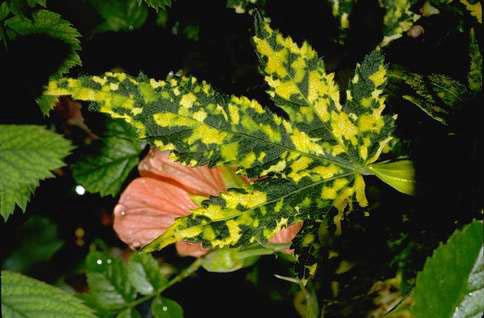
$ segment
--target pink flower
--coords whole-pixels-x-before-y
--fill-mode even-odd
[[[189,215],[191,210],[197,207],[189,195],[207,196],[215,196],[227,189],[224,180],[221,168],[210,168],[203,166],[194,168],[185,166],[168,158],[168,152],[162,152],[153,148],[141,162],[138,167],[141,176],[130,183],[121,196],[114,210],[114,228],[120,239],[126,243],[132,248],[139,248],[149,243],[159,236],[179,217]],[[199,257],[205,254],[209,251],[197,243],[180,241],[175,244],[179,255]],[[275,234],[270,241],[274,243],[290,243],[302,227],[302,221],[291,225]],[[246,178],[241,178],[242,182],[248,182]]]

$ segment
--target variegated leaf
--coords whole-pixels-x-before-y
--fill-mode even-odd
[[[331,6],[332,15],[338,20],[339,32],[339,41],[343,43],[347,36],[350,25],[349,18],[354,5],[358,0],[327,0]]]
[[[270,28],[267,20],[261,20],[254,40],[274,102],[288,113],[290,121],[268,112],[257,101],[218,93],[208,84],[192,77],[170,76],[163,82],[141,76],[135,78],[122,73],[107,73],[102,76],[83,77],[50,82],[45,96],[71,95],[77,99],[95,102],[97,109],[116,118],[122,118],[138,129],[139,138],[144,138],[163,150],[171,150],[177,159],[191,165],[233,165],[238,167],[238,172],[253,177],[266,177],[242,190],[232,189],[218,197],[207,200],[190,215],[179,219],[160,237],[147,247],[148,252],[180,240],[201,241],[206,247],[219,248],[265,242],[284,226],[312,217],[319,220],[332,205],[340,210],[334,221],[339,225],[345,207],[352,203],[353,197],[364,207],[367,203],[364,191],[365,185],[362,175],[373,174],[370,168],[390,140],[395,118],[383,114],[384,102],[382,91],[386,81],[386,70],[381,52],[373,52],[356,68],[355,75],[348,88],[346,105],[341,104],[339,90],[333,79],[334,75],[325,72],[323,63],[312,48],[306,43],[300,46]]]
[[[415,1],[411,0],[380,0],[380,5],[387,10],[384,17],[384,28],[383,33],[384,37],[380,45],[382,47],[388,45],[392,41],[402,37],[403,33],[409,30],[412,26],[420,17],[419,15],[411,11],[410,8]]]
[[[147,246],[144,251],[154,251],[180,240],[187,239],[203,243],[206,248],[220,248],[228,246],[245,246],[256,243],[264,244],[277,232],[283,228],[296,222],[310,218],[321,219],[333,204],[339,207],[348,204],[348,199],[357,191],[364,190],[358,187],[363,181],[361,176],[354,177],[351,173],[341,174],[317,182],[306,179],[296,184],[288,180],[277,178],[269,178],[258,182],[246,189],[232,189],[216,198],[212,198],[203,202],[201,207],[193,210],[191,215],[179,219],[160,237]]]
[[[259,24],[258,33],[254,38],[255,45],[261,60],[266,82],[270,85],[269,93],[275,103],[287,113],[292,124],[313,138],[321,139],[324,153],[345,164],[349,162],[352,169],[362,168],[367,164],[376,160],[385,144],[390,140],[395,118],[382,114],[385,100],[382,95],[386,80],[386,70],[381,52],[375,51],[365,57],[362,65],[357,65],[354,77],[349,86],[346,105],[342,106],[340,99],[340,91],[334,80],[334,73],[326,74],[323,62],[306,42],[299,46],[288,37],[283,37],[279,32],[272,30],[266,20]]]

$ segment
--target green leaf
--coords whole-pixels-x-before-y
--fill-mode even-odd
[[[77,182],[84,186],[90,192],[95,193],[99,193],[103,196],[109,195],[113,196],[117,195],[121,187],[132,170],[138,163],[140,154],[142,150],[141,144],[136,135],[136,131],[129,125],[123,121],[117,120],[109,120],[106,125],[106,130],[101,139],[92,145],[90,154],[82,158],[73,165],[73,176]]]
[[[148,16],[148,10],[145,5],[136,0],[108,0],[104,1],[90,0],[89,2],[102,18],[104,22],[98,26],[97,29],[102,32],[111,31],[131,31],[140,28],[145,22]]]
[[[419,15],[412,12],[409,8],[416,2],[413,0],[379,0],[382,7],[386,9],[386,12],[384,18],[384,28],[383,33],[384,37],[380,45],[382,47],[388,45],[392,41],[402,37],[403,33],[409,30],[412,26],[420,17]]]
[[[129,308],[129,309],[124,310],[117,315],[116,314],[116,318],[141,318],[141,316],[138,311],[137,311],[134,309]]]
[[[95,316],[89,308],[82,304],[80,300],[73,296],[59,289],[39,281],[14,272],[2,271],[1,276],[2,285],[1,292],[1,312],[3,318],[13,318],[18,317],[31,318],[73,317],[80,318],[95,318]]]
[[[369,169],[374,172],[376,176],[397,190],[401,192],[406,194],[413,195],[415,191],[415,179],[414,181],[415,174],[413,164],[410,160],[399,160],[401,161],[390,162],[386,163],[386,162],[374,164],[369,166]]]
[[[38,185],[39,181],[53,176],[50,171],[58,168],[63,165],[62,159],[67,156],[72,148],[69,142],[59,135],[48,130],[40,126],[34,126],[0,125],[0,174],[2,177],[0,180],[0,213],[5,220],[13,212],[15,204],[24,210],[31,194]]]
[[[416,318],[436,317],[443,318],[451,317],[455,318],[480,317],[484,310],[484,253],[484,225],[482,221],[475,221],[460,230],[455,231],[446,244],[440,246],[436,249],[431,257],[427,259],[423,271],[417,275],[416,287],[413,293],[414,304],[411,310]]]
[[[0,21],[2,21],[8,16],[10,12],[9,7],[7,2],[2,2],[4,3],[0,4]]]
[[[453,111],[457,110],[468,95],[468,90],[463,84],[445,75],[439,74],[431,74],[427,76],[409,72],[399,68],[394,68],[389,73],[390,78],[393,85],[391,90],[394,95],[400,96],[418,107],[433,119],[446,126],[450,115]]]
[[[35,263],[49,260],[63,245],[63,241],[58,238],[57,227],[52,221],[44,217],[36,216],[32,216],[19,229],[21,241],[17,243],[17,247],[6,259],[2,266],[5,269],[14,271],[23,272],[29,269]]]
[[[150,254],[133,254],[130,259],[127,265],[128,278],[133,287],[141,294],[146,295],[150,295],[164,287],[168,282],[161,273],[160,268],[156,260]]]
[[[70,51],[65,60],[56,72],[50,76],[53,78],[57,78],[67,73],[72,67],[81,65],[81,61],[78,53],[81,49],[79,40],[80,34],[71,24],[71,23],[63,19],[61,15],[47,10],[42,9],[37,11],[32,15],[32,19],[19,15],[14,16],[6,20],[5,23],[6,28],[11,30],[12,38],[16,38],[18,36],[23,36],[35,34],[44,34],[61,41],[70,47]]]
[[[97,251],[94,251],[89,253],[86,259],[87,280],[93,300],[99,307],[108,310],[114,310],[121,309],[135,299],[136,292],[129,282],[127,270],[124,264],[118,259]]]
[[[482,76],[483,68],[482,66],[483,58],[480,51],[479,44],[476,37],[474,29],[471,29],[469,37],[469,47],[470,63],[468,77],[468,83],[470,90],[476,93],[482,91]]]
[[[166,10],[166,8],[171,7],[172,3],[172,0],[138,0],[139,3],[143,2],[150,7],[156,10],[156,11],[161,10]]]
[[[178,303],[168,298],[164,297],[157,297],[152,301],[151,308],[151,312],[154,318],[184,318],[183,309]]]

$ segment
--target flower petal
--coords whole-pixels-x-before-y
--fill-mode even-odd
[[[203,247],[201,243],[195,243],[184,241],[179,241],[177,242],[176,243],[176,249],[179,255],[181,256],[185,256],[200,257],[208,253],[209,251],[208,249],[204,248]]]
[[[207,166],[193,167],[185,166],[168,158],[169,152],[156,149],[151,149],[145,158],[139,163],[138,170],[142,176],[155,178],[179,184],[190,193],[205,196],[215,196],[226,190],[219,168],[208,168]]]
[[[190,198],[189,194],[183,189],[170,183],[150,178],[143,178],[138,178],[131,182],[122,194],[118,203],[114,210],[114,228],[120,239],[126,243],[132,248],[137,248],[145,245],[149,243],[160,235],[174,222],[175,218],[189,214],[191,210],[197,207]]]
[[[268,241],[272,243],[285,244],[291,243],[292,241],[296,236],[302,228],[303,224],[303,222],[297,222],[299,223],[294,223],[285,228],[282,229],[273,236],[273,237]],[[292,254],[294,250],[290,249],[285,249],[284,252]]]

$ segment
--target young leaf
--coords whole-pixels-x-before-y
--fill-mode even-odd
[[[380,5],[387,10],[384,17],[384,28],[383,33],[384,37],[380,45],[382,47],[388,45],[392,41],[402,37],[403,33],[409,30],[412,26],[420,17],[420,16],[410,11],[410,7],[416,1],[408,0],[380,0]]]
[[[380,163],[374,164],[369,166],[369,169],[375,173],[379,178],[397,190],[401,192],[406,194],[413,195],[415,190],[415,185],[413,163],[408,160],[403,160],[399,161],[385,163]]]
[[[416,318],[432,317],[455,318],[459,317],[463,318],[480,317],[484,310],[484,257],[484,225],[482,221],[475,221],[454,233],[447,242],[436,249],[431,257],[426,261],[423,271],[417,275],[416,287],[413,293],[414,304],[411,310]]]
[[[14,272],[2,271],[1,274],[1,316],[5,318],[13,318],[17,317],[34,318],[66,317],[87,318],[95,318],[95,316],[89,308],[82,304],[80,300],[73,296],[59,289],[39,281]]]
[[[14,38],[18,36],[23,36],[35,34],[44,34],[68,44],[70,48],[70,52],[63,63],[56,72],[50,77],[57,78],[67,73],[72,67],[81,65],[81,61],[78,53],[81,49],[79,40],[80,34],[69,22],[63,19],[61,15],[47,10],[42,9],[35,12],[30,19],[22,15],[17,15],[10,18],[5,21],[6,28],[12,31],[8,33]]]
[[[135,299],[136,292],[129,282],[127,271],[124,264],[118,259],[107,255],[103,253],[94,251],[89,254],[86,259],[87,280],[93,300],[97,306],[107,310],[112,310],[121,309]]]
[[[0,125],[0,174],[2,177],[0,180],[0,213],[5,220],[12,212],[16,203],[23,211],[31,194],[38,184],[40,180],[53,176],[50,171],[58,168],[63,165],[62,159],[69,154],[72,147],[69,142],[60,136],[40,126],[32,126]]]
[[[470,90],[477,93],[482,90],[482,75],[483,69],[482,65],[483,61],[483,58],[480,51],[479,44],[476,37],[474,29],[471,29],[469,37],[469,47],[470,63],[468,77],[468,83]]]
[[[127,265],[128,278],[133,287],[141,294],[146,295],[152,294],[160,289],[167,284],[167,280],[162,275],[157,261],[149,254],[133,254],[130,259]]]
[[[104,1],[90,0],[89,2],[103,19],[103,23],[98,26],[97,29],[102,32],[111,31],[129,31],[140,28],[145,22],[148,16],[148,10],[144,4],[137,0],[110,0]]]
[[[129,125],[123,121],[119,120],[109,120],[106,125],[106,131],[100,140],[93,145],[94,153],[84,157],[74,164],[73,169],[73,176],[77,182],[84,186],[89,192],[98,193],[102,196],[117,195],[121,187],[131,171],[139,162],[139,156],[142,150],[141,144],[136,135],[136,131]]]
[[[183,309],[178,303],[168,298],[164,297],[157,297],[152,301],[151,308],[151,312],[154,318],[184,318]]]

